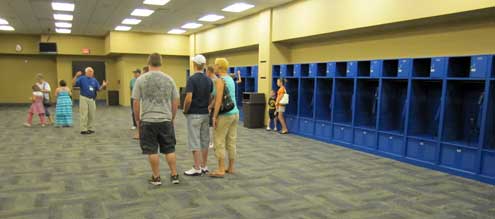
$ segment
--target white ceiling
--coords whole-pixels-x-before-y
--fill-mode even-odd
[[[140,7],[156,9],[155,13],[148,17],[141,17],[143,21],[139,24],[134,26],[131,31],[142,32],[165,33],[174,28],[179,28],[185,23],[194,21],[206,14],[211,13],[219,14],[227,17],[213,24],[201,23],[206,24],[199,29],[195,29],[186,33],[187,34],[210,28],[214,25],[220,24],[261,11],[262,10],[293,1],[294,0],[172,0],[164,6],[152,6],[144,5],[142,0],[52,0],[57,2],[71,2],[75,3],[75,7],[72,34],[80,35],[103,36],[120,24],[124,18],[131,17],[130,14],[134,9]],[[54,31],[54,25],[53,12],[51,6],[51,0],[0,0],[0,18],[6,19],[15,29],[14,33],[31,34],[47,34],[49,30]],[[225,7],[236,2],[243,2],[254,4],[256,7],[241,13],[233,13],[220,11]]]

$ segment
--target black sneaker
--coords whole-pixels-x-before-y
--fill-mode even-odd
[[[173,185],[174,184],[179,184],[180,183],[179,179],[179,175],[178,174],[174,176],[171,176],[171,179],[170,179]]]
[[[92,130],[88,130],[88,132],[87,130],[88,134],[92,134],[96,132]]]
[[[155,177],[152,175],[149,180],[149,183],[153,185],[158,186],[162,184],[161,181],[161,180],[160,176],[156,177]]]
[[[83,135],[87,135],[91,133],[88,131],[81,131],[80,134]]]

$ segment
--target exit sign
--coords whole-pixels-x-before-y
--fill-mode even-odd
[[[82,50],[82,54],[90,54],[90,49],[88,48],[83,48]]]

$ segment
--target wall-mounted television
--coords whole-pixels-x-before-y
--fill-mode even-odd
[[[57,45],[56,43],[48,42],[40,42],[39,45],[39,52],[45,54],[56,54],[57,52]]]

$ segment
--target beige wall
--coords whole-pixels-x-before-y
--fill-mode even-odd
[[[38,54],[39,52],[38,44],[40,41],[40,37],[37,35],[28,35],[6,34],[0,34],[0,54]],[[16,46],[17,44],[21,45],[24,49],[20,52],[16,52]]]
[[[34,56],[0,55],[0,102],[9,103],[26,103],[30,102],[29,97],[31,97],[32,91],[32,85],[37,82],[35,77],[37,73],[43,73],[46,81],[52,85],[52,91],[56,88],[57,75],[56,62],[55,57],[43,56]]]
[[[41,35],[41,42],[56,42],[57,44],[58,55],[73,55],[98,56],[105,55],[105,37],[89,37],[83,36],[61,35],[49,35],[51,36]],[[82,54],[82,49],[84,48],[90,49],[90,54],[88,55]]]
[[[123,32],[110,32],[108,37],[107,42],[102,42],[106,48],[108,47],[107,53],[141,54],[150,54],[154,52],[157,52],[163,55],[185,56],[189,56],[189,37],[181,35],[158,34]]]
[[[207,64],[209,65],[213,65],[216,58],[222,58],[220,57],[226,58],[228,59],[230,66],[243,66],[256,65],[258,62],[258,49],[257,47],[254,47],[250,48],[237,51],[229,51],[213,53],[205,54],[205,55],[207,59]]]

